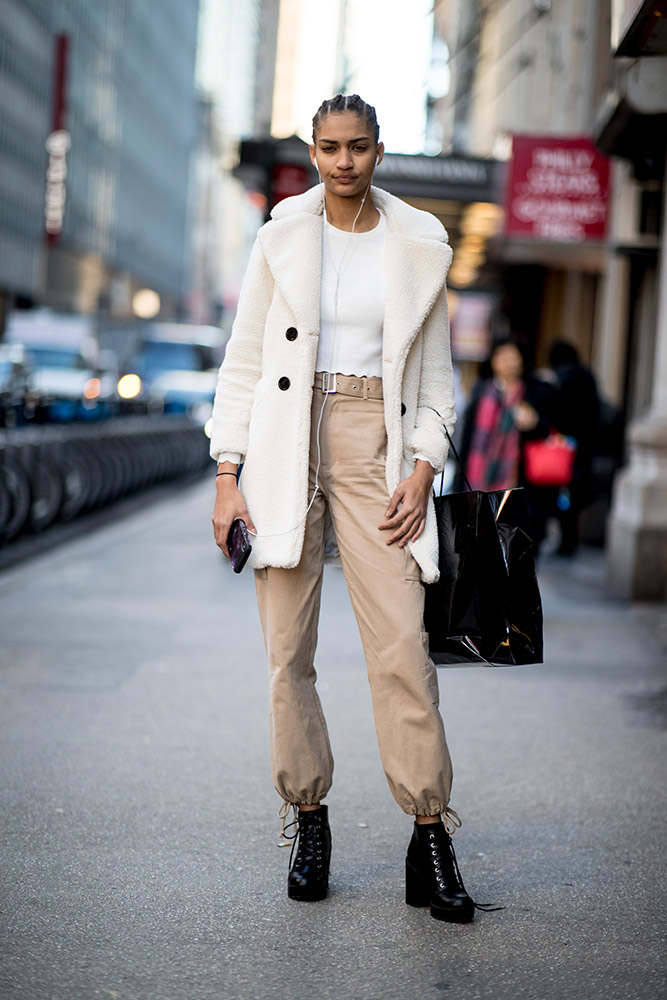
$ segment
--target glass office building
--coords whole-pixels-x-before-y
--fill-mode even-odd
[[[52,37],[49,25],[49,6],[38,0],[16,0],[2,4],[7,15],[0,20],[0,296],[3,290],[28,296],[37,294],[43,281],[43,217],[46,158],[45,143],[50,123]]]
[[[68,309],[124,312],[135,288],[146,286],[158,291],[172,311],[177,311],[186,293],[190,163],[196,143],[197,117],[195,65],[199,0],[107,0],[103,3],[75,0],[4,0],[0,34],[0,295],[28,295],[37,303]]]

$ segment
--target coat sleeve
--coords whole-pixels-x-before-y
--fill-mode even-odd
[[[446,289],[444,285],[424,325],[422,336],[423,340],[419,390],[415,426],[410,437],[409,446],[414,455],[424,456],[433,466],[436,472],[441,472],[447,459],[448,445],[443,426],[444,422],[451,436],[456,419],[454,404],[454,378],[451,355]]]
[[[232,332],[219,372],[213,409],[210,454],[216,461],[223,453],[237,453],[243,462],[247,449],[250,417],[255,389],[262,372],[262,353],[266,319],[273,295],[273,279],[267,264],[259,239],[257,239],[253,248],[243,282]]]

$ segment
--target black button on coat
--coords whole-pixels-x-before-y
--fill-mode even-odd
[[[285,335],[288,341],[292,341],[296,340],[298,336],[298,330],[294,327],[289,327],[286,331]]]
[[[278,387],[283,391],[289,389],[291,383],[289,378],[284,376],[279,379],[278,383]]]

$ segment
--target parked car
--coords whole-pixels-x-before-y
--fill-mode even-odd
[[[21,344],[0,344],[0,427],[14,427],[22,425],[28,417],[26,411],[29,401],[29,396],[31,389],[31,370],[25,350]]]
[[[219,328],[189,324],[156,322],[147,325],[142,347],[133,361],[133,374],[141,379],[141,391],[153,412],[185,414],[205,425],[211,415],[218,370],[224,351],[225,337]]]
[[[9,316],[5,338],[8,347],[21,350],[30,373],[30,385],[27,403],[29,414],[35,421],[65,423],[77,420],[103,419],[113,414],[117,398],[116,381],[112,373],[98,364],[96,343],[90,317],[68,314],[59,314],[47,309],[30,311],[16,311]]]

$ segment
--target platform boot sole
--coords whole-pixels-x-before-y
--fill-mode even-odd
[[[320,887],[316,887],[311,889],[288,886],[288,898],[298,901],[314,902],[324,900],[328,894],[328,886]]]
[[[310,888],[306,887],[292,886],[288,884],[288,898],[298,901],[314,902],[323,900],[328,896],[329,870],[327,870],[326,881],[324,885],[315,886]]]
[[[473,921],[475,910],[474,905],[457,907],[445,907],[432,904],[430,894],[418,871],[406,860],[406,904],[417,908],[430,907],[431,916],[435,919],[447,922],[466,923]]]

